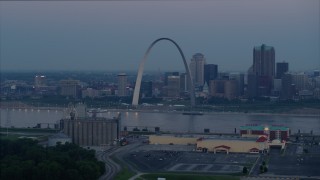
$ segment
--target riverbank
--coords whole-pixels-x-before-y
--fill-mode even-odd
[[[204,115],[219,115],[223,114],[228,115],[235,115],[242,114],[262,116],[281,116],[304,117],[320,117],[320,108],[301,108],[297,109],[290,109],[289,111],[279,112],[271,112],[247,111],[244,112],[240,111],[200,111],[195,111],[200,112]],[[170,113],[179,114],[190,111],[184,111],[178,108],[177,109],[160,107],[155,106],[151,107],[145,107],[141,106],[135,109],[123,108],[122,109],[116,108],[99,108],[96,110],[100,113],[115,112],[134,112],[157,113]],[[24,111],[31,110],[50,110],[63,111],[68,107],[54,106],[37,106],[39,107],[29,105],[21,102],[0,102],[0,109],[9,109],[26,110]],[[189,114],[185,116],[190,116]]]

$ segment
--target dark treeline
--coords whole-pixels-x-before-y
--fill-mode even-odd
[[[39,145],[37,141],[26,139],[12,140],[0,139],[0,150],[1,174],[0,179],[5,180],[25,179],[36,180],[42,179],[49,180],[70,180],[75,179],[79,180],[96,179],[105,172],[105,167],[103,162],[98,161],[95,157],[95,152],[92,150],[86,150],[74,144],[68,143],[64,145],[59,144],[55,147],[48,147],[46,148]]]

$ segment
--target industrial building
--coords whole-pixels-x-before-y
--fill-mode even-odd
[[[228,154],[229,152],[236,153],[267,153],[271,147],[276,147],[280,149],[284,149],[287,141],[289,137],[289,128],[282,126],[268,126],[249,125],[245,126],[241,126],[240,131],[240,135],[231,136],[217,135],[186,135],[188,136],[180,135],[149,135],[149,143],[152,144],[184,145],[195,145],[195,150],[205,152],[225,152]]]
[[[289,128],[281,125],[263,126],[253,124],[253,125],[240,126],[240,135],[243,137],[258,137],[262,135],[265,135],[268,139],[268,141],[272,141],[277,139],[281,141],[286,141],[288,140],[290,131]]]
[[[72,139],[72,142],[81,146],[102,146],[114,143],[114,140],[119,139],[120,129],[120,113],[118,116],[111,119],[96,117],[84,117],[78,118],[62,119],[60,123],[61,123],[61,127],[62,131]]]

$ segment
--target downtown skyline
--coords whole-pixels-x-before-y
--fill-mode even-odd
[[[267,44],[275,48],[275,62],[288,61],[291,71],[299,71],[319,69],[320,65],[319,55],[320,41],[319,1],[270,1],[266,2],[247,0],[238,2],[232,1],[185,1],[163,2],[153,1],[115,2],[111,1],[81,2],[1,2],[0,34],[1,50],[1,70],[33,70],[37,71],[60,70],[137,71],[139,65],[147,48],[151,42],[158,38],[165,37],[171,38],[177,42],[182,49],[189,63],[194,53],[201,53],[205,55],[207,64],[217,64],[222,71],[237,71],[246,72],[252,64],[253,60],[252,51],[254,47],[263,44]],[[176,48],[167,42],[161,42],[155,46],[151,52],[145,67],[145,71],[183,71],[183,64]]]

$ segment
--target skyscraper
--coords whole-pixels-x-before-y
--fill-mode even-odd
[[[249,85],[251,90],[256,90],[256,94],[250,94],[248,95],[252,97],[257,96],[263,96],[270,95],[271,93],[272,85],[275,74],[275,51],[273,47],[262,44],[263,45],[254,47],[253,52],[253,63],[252,67],[248,73],[248,75],[252,78],[248,78],[248,87]],[[254,79],[256,79],[256,82],[253,82]],[[252,77],[255,76],[255,78]]]
[[[209,85],[209,81],[211,80],[215,80],[217,78],[218,74],[218,65],[214,64],[205,64],[204,67],[204,78],[205,82]]]
[[[180,77],[178,76],[168,76],[168,84],[167,89],[168,91],[167,96],[170,97],[180,97]]]
[[[193,79],[195,86],[203,86],[204,82],[204,70],[205,60],[204,55],[200,53],[197,53],[192,57],[191,61],[190,66],[191,75]]]
[[[287,72],[288,72],[289,68],[289,66],[287,62],[279,62],[277,63],[276,64],[276,77],[277,79],[281,79],[283,75]]]
[[[254,47],[253,52],[253,73],[259,76],[261,76],[274,77],[275,73],[275,52],[274,47],[270,46],[266,46],[265,44],[260,45],[262,46],[258,46]]]
[[[118,74],[118,96],[127,96],[126,85],[127,87],[127,75],[125,73],[122,73]]]

